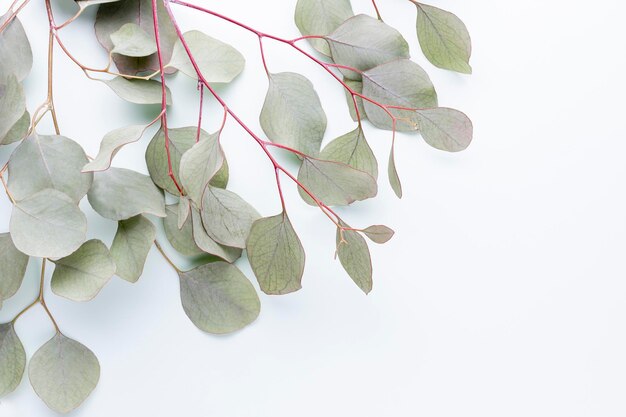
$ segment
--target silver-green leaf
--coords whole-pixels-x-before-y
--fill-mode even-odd
[[[110,52],[131,57],[142,57],[150,55],[157,52],[157,47],[153,35],[152,37],[143,30],[140,26],[135,23],[126,23],[115,32],[110,35],[114,47]]]
[[[195,242],[193,233],[192,220],[190,215],[179,229],[177,222],[178,216],[178,204],[166,206],[167,217],[163,220],[165,233],[168,240],[177,252],[185,256],[193,257],[201,255],[204,253]]]
[[[75,252],[66,257],[53,261],[56,265],[51,281],[52,291],[56,294],[74,301],[89,301],[95,297],[115,273],[116,266],[106,245],[99,240],[94,239],[86,242]]]
[[[122,146],[138,141],[142,136],[146,128],[146,125],[134,125],[113,130],[105,135],[101,142],[100,148],[99,152],[95,158],[83,167],[82,172],[104,171],[110,167],[112,158],[113,158]]]
[[[95,173],[93,184],[88,194],[88,199],[91,205],[97,213],[106,218],[117,221],[128,219],[140,214],[152,214],[158,217],[166,217],[163,193],[153,184],[149,177],[131,170],[120,168],[110,168],[109,170]]]
[[[210,135],[202,135],[201,140],[184,153],[180,160],[180,170],[179,175],[182,186],[191,200],[199,204],[201,202],[204,191],[212,178],[215,176],[224,163],[224,154],[219,142],[219,133],[215,133]]]
[[[156,237],[156,230],[152,222],[145,217],[140,215],[119,222],[117,231],[110,250],[111,255],[117,267],[115,274],[125,280],[133,283],[137,281],[143,272],[145,262]]]
[[[30,127],[31,119],[29,112],[26,110],[20,118],[10,129],[5,135],[4,137],[0,137],[0,145],[5,145],[13,143],[19,141],[23,139],[27,136]]]
[[[193,209],[191,215],[194,243],[205,253],[216,256],[230,263],[234,262],[236,260],[241,256],[242,250],[239,248],[230,247],[222,245],[217,242],[210,236],[208,234],[202,222],[201,214],[195,209]]]
[[[0,82],[4,81],[5,78],[12,74],[20,81],[24,80],[31,70],[33,59],[31,47],[24,28],[18,18],[14,17],[13,21],[0,33]],[[0,26],[4,23],[11,13],[8,13],[0,17]]]
[[[22,344],[14,328],[13,323],[2,323],[0,326],[0,398],[14,391],[21,381],[24,373],[26,362],[26,355]]]
[[[212,262],[186,272],[180,272],[181,300],[185,313],[198,328],[208,333],[219,334],[231,333],[244,327],[256,320],[260,311],[260,302],[257,294],[253,286],[241,271],[233,265],[223,262]]]
[[[29,259],[29,257],[18,250],[14,244],[9,233],[2,233],[0,236],[0,269],[1,273],[0,282],[0,308],[3,301],[13,296],[21,286],[25,274]]]
[[[30,256],[46,258],[59,258],[69,255],[78,249],[86,239],[87,223],[86,218],[72,199],[65,194],[53,189],[46,189],[15,203],[10,220],[10,233],[16,248],[20,251]]]
[[[65,336],[59,332],[34,353],[29,365],[29,379],[37,395],[53,410],[60,413],[66,413],[73,410],[83,403],[97,385],[100,375],[100,366],[98,360],[91,350],[80,343]]]
[[[270,74],[268,90],[260,116],[260,124],[270,141],[295,149],[309,156],[317,156],[326,130],[327,119],[318,96],[311,82],[302,75],[288,72]]]
[[[24,114],[26,109],[25,96],[22,86],[14,75],[12,74],[7,77],[5,82],[0,83],[0,144],[6,144],[11,142],[3,140]]]
[[[346,164],[358,170],[366,172],[376,179],[378,175],[378,163],[366,139],[363,131],[361,127],[357,127],[356,129],[337,138],[330,142],[320,153],[320,159],[338,162]]]
[[[471,54],[471,39],[465,24],[455,15],[439,8],[420,3],[415,3],[417,7],[417,34],[422,51],[431,63],[437,67],[471,75],[472,69],[469,62]]]
[[[247,254],[252,269],[259,283],[261,289],[264,293],[272,295],[281,295],[297,291],[302,287],[301,283],[305,264],[305,253],[301,243],[286,213],[284,212],[278,215],[259,219],[252,226],[247,243]]]
[[[342,265],[350,277],[366,295],[372,290],[372,268],[371,259],[367,243],[363,237],[358,232],[351,230],[343,230],[343,232],[338,227],[336,236],[337,250],[338,257]]]
[[[328,35],[338,27],[346,20],[354,15],[350,0],[298,0],[295,12],[295,22],[302,35],[307,36],[309,35],[322,36]],[[314,48],[325,55],[330,56],[331,52],[327,42],[322,39],[317,39],[313,38],[308,40]]]
[[[463,113],[457,110],[448,108],[434,108],[417,111],[417,115],[420,133],[426,142],[431,146],[438,149],[451,152],[458,152],[467,148],[472,141],[473,133],[473,126],[471,120]]]
[[[394,192],[398,198],[402,198],[403,192],[401,182],[397,170],[395,160],[395,153],[393,148],[390,153],[388,164],[388,179],[391,187]]]
[[[356,122],[360,120],[362,121],[367,119],[363,103],[363,99],[357,96],[353,99],[350,91],[344,88],[347,103],[350,115],[352,119]],[[342,81],[356,93],[362,94],[363,85],[362,80],[351,80],[344,77]],[[355,106],[355,100],[356,102],[356,109]]]
[[[162,104],[162,87],[161,83],[153,80],[133,79],[127,79],[120,76],[117,76],[112,79],[102,81],[108,86],[121,98],[131,103],[140,104]],[[167,105],[172,105],[171,93],[168,87],[166,87]]]
[[[387,242],[392,238],[395,233],[393,230],[386,226],[382,225],[373,225],[368,227],[362,231],[368,238],[374,242],[379,244],[383,244]]]

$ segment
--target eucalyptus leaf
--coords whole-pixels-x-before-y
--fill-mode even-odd
[[[360,117],[361,121],[367,120],[367,116],[364,109],[363,100],[361,97],[355,96],[354,101],[350,92],[350,91],[344,88],[345,93],[348,107],[350,115],[353,121],[358,122]],[[344,77],[343,82],[355,92],[361,94],[362,94],[363,86],[362,80],[351,80]],[[357,113],[354,102],[356,99],[357,110],[358,108],[358,115]]]
[[[386,226],[382,225],[372,225],[362,231],[368,238],[374,242],[379,244],[383,244],[387,242],[392,238],[395,233],[394,231]]]
[[[268,90],[260,116],[261,126],[267,136],[271,141],[297,150],[309,156],[317,156],[323,139],[327,124],[327,119],[318,96],[311,82],[302,75],[288,72],[270,74]]]
[[[24,373],[26,362],[26,355],[22,344],[14,328],[13,323],[4,323],[0,325],[0,398],[14,391],[21,381]]]
[[[75,0],[76,4],[82,9],[85,9],[90,6],[103,4],[108,3],[116,2],[122,0]]]
[[[233,265],[223,262],[212,262],[189,271],[179,273],[180,278],[181,300],[185,313],[196,326],[203,331],[215,334],[222,334],[231,333],[245,327],[256,320],[260,312],[260,301],[254,287],[240,270]]]
[[[215,241],[212,237],[208,235],[203,225],[201,215],[195,208],[191,213],[191,217],[193,230],[193,237],[196,244],[203,252],[217,257],[231,263],[238,259],[241,255],[242,251],[241,249],[222,245]]]
[[[437,95],[429,77],[419,65],[407,59],[402,59],[381,65],[363,73],[363,94],[380,104],[388,106],[393,105],[413,109],[432,108],[437,106]],[[364,101],[364,108],[369,120],[378,128],[391,130],[393,126],[392,119],[382,107],[368,101]],[[414,131],[418,129],[417,115],[414,111],[406,110],[388,109],[397,119],[396,131]]]
[[[190,215],[179,229],[177,222],[178,216],[178,204],[166,206],[167,217],[163,220],[165,233],[168,240],[177,252],[185,256],[193,257],[201,255],[204,253],[195,242],[193,233],[192,220]]]
[[[156,229],[150,220],[143,216],[139,215],[126,220],[120,221],[110,251],[112,257],[117,267],[115,274],[125,280],[133,283],[137,281],[142,274],[147,257],[150,250],[154,243],[156,236]]]
[[[348,205],[354,202],[371,198],[377,195],[377,184],[375,178],[369,174],[342,163],[309,158],[305,158],[298,174],[298,181],[319,200],[328,206],[343,205]],[[317,205],[303,188],[299,186],[299,193],[306,202],[311,205]]]
[[[473,133],[473,126],[471,120],[463,113],[457,110],[446,108],[436,108],[432,109],[418,110],[417,114],[420,132],[425,141],[433,147],[442,150],[452,152],[458,152],[467,148],[472,141]]]
[[[0,34],[0,82],[3,82],[9,75],[14,75],[18,81],[23,81],[29,73],[31,69],[33,61],[32,50],[25,31],[19,19],[15,17]],[[0,17],[0,26],[4,23],[11,13],[8,13]]]
[[[388,179],[391,187],[398,198],[402,198],[403,193],[402,188],[401,182],[397,170],[395,160],[395,153],[393,149],[392,150],[389,157],[388,166]]]
[[[338,227],[336,236],[337,248],[337,255],[342,265],[350,277],[366,295],[372,290],[372,268],[371,259],[367,243],[363,237],[356,231],[350,230],[343,230],[343,233]]]
[[[66,413],[78,407],[91,393],[98,383],[100,375],[100,366],[97,358],[89,349],[80,343],[67,337],[61,333],[57,334],[34,353],[29,365],[29,379],[37,395],[53,410],[60,413]]]
[[[191,203],[188,197],[182,195],[179,200],[178,207],[178,224],[177,222],[178,229],[181,229],[189,217],[191,210]]]
[[[20,118],[9,130],[4,137],[0,137],[0,145],[7,145],[19,141],[23,139],[27,136],[30,127],[31,119],[29,112],[26,110]]]
[[[66,257],[53,261],[56,265],[51,280],[51,287],[53,292],[58,295],[74,301],[89,301],[95,297],[115,273],[117,267],[110,254],[109,250],[103,242],[94,239],[86,242],[75,252]]]
[[[86,238],[87,223],[86,218],[72,199],[62,192],[52,189],[45,189],[18,202],[14,205],[10,221],[10,233],[16,248],[23,253],[31,256],[45,258],[59,258],[69,255],[79,248]]]
[[[247,239],[252,225],[260,216],[256,210],[248,203],[235,193],[231,191],[209,186],[206,190],[203,196],[201,210],[202,222],[208,235],[217,242],[223,245],[240,248],[245,248]]]
[[[417,33],[420,45],[424,54],[432,64],[440,68],[452,70],[462,73],[471,74],[472,70],[469,61],[471,54],[471,39],[465,24],[455,15],[439,8],[420,3],[415,3],[417,7]]]
[[[128,219],[140,214],[152,214],[158,217],[166,217],[163,193],[153,184],[149,177],[131,170],[120,168],[110,168],[109,170],[95,173],[93,184],[88,194],[88,199],[91,205],[97,213],[106,218],[117,221]]]
[[[192,30],[183,35],[189,49],[204,79],[210,83],[229,83],[235,79],[243,70],[245,65],[245,59],[242,54],[230,45],[209,36],[197,30]],[[181,41],[177,39],[173,52],[171,61],[168,65],[180,70],[184,74],[196,80],[199,78]]]
[[[135,23],[126,23],[119,29],[110,35],[114,47],[110,52],[130,57],[144,57],[153,54],[157,52],[157,47],[154,38],[145,32],[140,26]]]
[[[409,58],[409,47],[406,41],[397,30],[379,20],[364,14],[359,14],[347,20],[326,38],[329,44],[333,59],[335,63],[353,68],[360,71],[358,72],[340,68],[345,77],[356,80],[361,80],[360,72],[368,70],[381,64],[402,58]]]
[[[302,35],[306,36],[310,35],[323,36],[327,35],[333,31],[338,27],[346,20],[354,15],[350,0],[298,0],[295,12],[295,22]],[[314,48],[325,55],[330,56],[331,52],[329,47],[326,41],[322,39],[309,39],[309,41]]]
[[[0,138],[2,138],[1,144],[6,144],[11,142],[4,140],[5,136],[10,132],[14,125],[19,122],[26,110],[25,95],[22,86],[14,75],[9,75],[4,83],[0,83]]]
[[[120,76],[117,76],[111,79],[102,81],[109,87],[121,98],[131,103],[140,104],[162,104],[162,87],[161,83],[153,80],[133,79],[127,79]],[[168,87],[166,87],[167,105],[172,105],[171,93]]]
[[[117,153],[122,146],[136,142],[141,138],[147,126],[143,125],[134,125],[113,130],[105,135],[101,142],[99,153],[94,159],[83,167],[82,172],[104,171],[110,167],[112,159]]]
[[[182,186],[191,200],[197,203],[201,202],[204,191],[212,178],[214,177],[224,163],[224,155],[219,142],[219,133],[215,133],[207,136],[202,134],[201,140],[184,153],[180,161],[180,170],[179,175]]]
[[[259,283],[261,289],[265,294],[276,295],[287,294],[301,289],[301,284],[305,263],[305,253],[301,243],[286,213],[284,212],[278,215],[259,219],[252,226],[247,243],[247,254],[252,269]]]
[[[358,170],[366,172],[376,179],[378,175],[378,166],[377,161],[366,139],[363,131],[361,127],[357,127],[356,129],[333,140],[324,148],[320,154],[320,159],[338,162],[346,164]]]
[[[96,36],[101,45],[109,52],[115,47],[110,36],[119,30],[124,24],[131,23],[139,25],[144,32],[154,39],[154,28],[152,6],[152,0],[125,0],[114,2],[108,2],[99,6],[95,23],[95,30]],[[159,64],[157,54],[144,57],[129,57],[121,55],[113,55],[113,59],[120,73],[131,75],[143,72],[153,72],[159,70]],[[169,62],[177,36],[176,31],[161,0],[157,2],[160,40],[164,63]]]
[[[0,269],[1,273],[0,280],[0,308],[3,301],[13,296],[17,292],[21,285],[28,265],[29,257],[17,250],[13,242],[9,233],[2,233],[0,236]],[[2,391],[0,382],[0,397]]]

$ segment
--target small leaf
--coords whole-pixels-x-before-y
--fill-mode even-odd
[[[165,233],[168,240],[177,252],[185,256],[192,257],[202,255],[204,252],[195,244],[193,233],[192,220],[189,215],[186,220],[180,228],[177,226],[178,212],[178,204],[166,206],[167,217],[163,220]]]
[[[208,83],[229,83],[235,79],[243,70],[245,65],[245,60],[242,54],[230,45],[206,35],[200,31],[192,30],[183,35],[186,42],[202,75]],[[178,69],[186,75],[196,80],[199,78],[193,66],[181,41],[177,40],[175,44],[171,61],[168,65]]]
[[[46,189],[15,203],[10,220],[10,233],[16,248],[23,253],[34,257],[51,258],[59,258],[69,255],[79,248],[86,238],[87,223],[85,216],[70,197],[54,189]]]
[[[363,73],[363,94],[382,105],[393,105],[413,109],[417,109],[437,107],[437,95],[433,85],[428,76],[421,67],[412,61],[403,59],[383,64]],[[364,108],[369,120],[378,128],[391,130],[393,126],[392,119],[386,111],[379,106],[364,100]],[[396,131],[415,131],[418,127],[417,116],[414,111],[390,109],[390,111],[397,119]]]
[[[121,98],[131,103],[140,104],[162,104],[162,88],[161,83],[153,80],[133,79],[126,79],[120,76],[111,79],[102,81],[107,85]],[[170,89],[166,87],[167,101],[167,105],[172,105]]]
[[[24,92],[22,86],[14,75],[10,74],[7,78],[5,83],[0,83],[0,138],[4,139],[0,143],[3,144],[11,143],[8,141],[5,143],[4,138],[11,130],[16,123],[22,118],[26,109],[25,98]]]
[[[153,184],[149,177],[128,169],[118,168],[110,168],[109,170],[95,173],[93,184],[88,194],[88,200],[95,211],[103,217],[116,221],[128,219],[140,214],[152,214],[158,217],[166,217],[163,193]]]
[[[157,52],[157,47],[154,38],[149,35],[138,25],[134,23],[126,23],[119,29],[110,35],[114,47],[110,52],[131,57],[142,57],[150,55]]]
[[[395,233],[394,231],[386,226],[382,225],[374,225],[370,226],[362,231],[368,238],[374,242],[379,244],[383,244],[387,242],[392,238]]]
[[[402,198],[403,193],[402,188],[401,182],[396,168],[394,150],[392,149],[389,159],[388,166],[388,179],[391,187],[398,198]]]
[[[0,269],[1,273],[0,284],[0,308],[3,301],[13,296],[21,286],[29,260],[28,256],[18,251],[13,242],[9,233],[2,233],[0,236]],[[2,384],[0,382],[0,397],[2,392],[1,388]]]
[[[203,225],[208,235],[217,242],[223,245],[240,248],[245,248],[247,238],[249,234],[251,226],[260,216],[256,210],[248,203],[236,194],[230,191],[208,186],[203,196],[201,212]]]
[[[379,20],[364,14],[360,14],[347,20],[332,33],[326,37],[335,63],[354,68],[361,71],[366,71],[379,65],[401,58],[409,58],[409,46],[400,33],[395,29]],[[340,68],[345,77],[356,80],[362,79],[360,73]]]
[[[471,54],[471,38],[464,23],[458,17],[451,13],[435,7],[415,2],[418,11],[417,18],[417,32],[420,45],[424,54],[431,63],[437,67],[471,75],[472,69],[469,62]]]
[[[351,5],[350,0],[298,0],[295,12],[295,22],[302,35],[306,36],[311,35],[322,36],[327,35],[333,31],[338,27],[347,19],[354,15]],[[330,56],[331,52],[329,47],[326,41],[322,39],[309,39],[309,41],[314,48],[325,55]]]
[[[20,81],[24,80],[31,70],[33,59],[31,47],[24,29],[19,19],[16,16],[11,23],[0,33],[0,82],[4,82],[4,78],[13,75]],[[8,13],[0,17],[0,26],[3,24],[11,13]]]
[[[301,289],[301,284],[305,263],[305,253],[301,243],[286,213],[284,212],[278,215],[257,220],[252,226],[247,243],[247,251],[249,262],[263,292],[272,295],[279,295],[291,293]]]
[[[94,239],[86,242],[75,252],[66,257],[53,261],[56,265],[51,281],[51,287],[54,293],[74,301],[89,301],[95,297],[115,273],[116,266],[105,243]]]
[[[295,73],[284,72],[270,75],[269,87],[260,116],[260,122],[264,132],[271,141],[297,150],[311,156],[317,156],[327,125],[327,120],[319,98],[311,82],[303,76]]]
[[[223,262],[212,262],[189,271],[180,273],[181,301],[186,314],[198,328],[208,333],[219,334],[231,333],[244,327],[256,320],[260,311],[260,302],[257,294],[253,286],[241,271],[233,265]]]
[[[438,149],[451,152],[457,152],[466,149],[472,141],[473,133],[473,126],[471,120],[463,113],[454,109],[444,108],[436,108],[432,109],[418,110],[417,114],[420,132],[425,141],[431,146]]]
[[[320,159],[343,163],[348,165],[358,170],[366,172],[376,179],[378,175],[378,166],[377,161],[364,135],[362,128],[358,127],[357,129],[339,137],[332,141],[324,148],[320,154]]]
[[[201,202],[204,191],[212,178],[213,178],[222,166],[224,162],[224,155],[219,142],[219,133],[215,133],[204,137],[190,149],[182,155],[180,162],[180,171],[179,175],[182,185],[190,199],[197,203]]]
[[[30,115],[28,111],[24,111],[22,116],[11,128],[6,134],[5,136],[0,138],[0,145],[7,145],[24,139],[27,135],[30,127],[31,119]]]
[[[188,218],[190,214],[191,208],[191,204],[189,199],[185,196],[181,196],[179,200],[178,209],[178,224],[177,222],[178,229],[181,229]]]
[[[226,189],[229,181],[229,168],[228,163],[225,158],[221,167],[209,183],[211,186],[219,188]]]
[[[341,230],[338,227],[336,236],[337,248],[337,254],[342,265],[351,278],[366,295],[372,290],[372,268],[371,259],[368,246],[365,240],[358,232],[351,230],[343,230],[343,242]]]
[[[101,142],[99,153],[94,160],[90,162],[83,167],[82,172],[104,171],[110,167],[112,158],[114,157],[122,146],[138,141],[142,136],[146,128],[144,125],[134,125],[113,130],[105,135]]]
[[[208,235],[202,223],[201,215],[197,210],[193,209],[191,215],[193,231],[193,237],[196,244],[203,252],[216,256],[230,263],[232,263],[240,257],[242,252],[240,248],[235,248],[222,245],[215,241],[212,237]]]
[[[350,115],[354,122],[358,122],[360,117],[361,121],[367,120],[367,116],[364,109],[363,100],[361,97],[355,97],[356,102],[358,111],[359,111],[358,116],[355,108],[354,101],[351,94],[348,90],[344,88],[344,90]],[[363,85],[361,80],[351,80],[344,77],[343,82],[355,92],[362,94]]]
[[[60,413],[66,413],[78,407],[91,393],[98,383],[100,375],[100,366],[97,358],[89,349],[80,343],[69,338],[60,333],[58,333],[34,353],[29,365],[29,379],[37,395],[53,410]]]
[[[76,4],[82,9],[85,9],[90,6],[108,3],[116,2],[122,0],[75,0]]]
[[[110,250],[111,255],[117,267],[116,271],[116,275],[125,280],[133,283],[137,282],[143,271],[145,262],[156,237],[156,229],[150,220],[140,215],[119,222],[117,231]]]
[[[12,323],[4,323],[0,325],[0,398],[14,391],[21,381],[24,373],[26,362],[26,355],[22,344],[16,332]]]
[[[354,202],[372,198],[377,195],[377,187],[376,180],[370,174],[353,168],[343,163],[322,160],[309,158],[305,158],[298,174],[298,180],[305,188],[326,205],[331,206],[340,205],[348,205]],[[299,186],[299,193],[306,202],[311,205],[316,205],[312,198]]]
[[[92,183],[93,177],[92,173],[82,173],[81,169],[88,161],[87,157],[79,144],[69,138],[54,135],[46,136],[33,133],[17,147],[10,158],[8,167],[9,173],[8,188],[16,200],[23,199],[45,189],[55,189],[67,195],[77,204],[87,193]]]

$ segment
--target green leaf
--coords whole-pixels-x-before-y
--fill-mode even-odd
[[[184,196],[179,197],[178,210],[178,229],[181,229],[189,217],[191,210],[191,203],[188,197]]]
[[[65,336],[58,332],[54,337],[44,344],[33,356],[29,365],[29,379],[37,395],[53,410],[60,413],[66,413],[75,409],[88,397],[96,386],[100,376],[100,366],[97,358],[89,349],[80,343]]]
[[[76,4],[82,9],[85,9],[90,6],[103,4],[108,3],[116,2],[122,0],[75,0]]]
[[[358,116],[354,105],[354,101],[351,94],[348,90],[344,88],[344,90],[346,97],[347,103],[351,118],[356,122],[359,121],[359,115],[361,120],[367,120],[367,116],[364,109],[363,100],[361,97],[355,97],[359,113]],[[362,94],[363,84],[361,80],[351,80],[344,77],[343,82],[355,92]]]
[[[280,295],[294,292],[300,289],[305,263],[305,253],[301,243],[286,213],[284,212],[278,215],[257,220],[252,226],[247,243],[247,254],[252,269],[263,292],[272,295]]]
[[[135,217],[125,220],[119,222],[117,231],[110,250],[111,255],[117,267],[116,271],[116,275],[125,280],[133,283],[137,282],[143,271],[145,262],[156,237],[156,230],[152,222],[143,216],[135,216]]]
[[[203,225],[200,213],[195,209],[193,209],[191,215],[193,231],[193,237],[196,244],[203,252],[216,256],[230,263],[232,263],[240,257],[242,252],[241,249],[225,246],[218,243],[210,236],[207,233]]]
[[[2,233],[0,236],[0,270],[2,275],[0,281],[0,308],[3,301],[13,296],[21,286],[29,260],[28,256],[18,251],[13,242],[9,233]],[[1,388],[2,384],[0,382],[0,397],[2,392]]]
[[[374,197],[377,193],[377,187],[376,180],[370,174],[353,168],[343,163],[309,158],[305,158],[298,174],[298,181],[318,199],[328,206],[344,205]],[[313,199],[299,186],[299,193],[306,202],[311,205],[316,205]]]
[[[23,26],[16,16],[11,23],[0,33],[0,82],[4,82],[6,76],[14,75],[19,82],[24,80],[31,70],[33,59],[31,47],[27,36]],[[10,14],[10,12],[0,17],[0,26],[4,23]]]
[[[79,248],[86,238],[87,223],[86,218],[72,199],[65,194],[53,189],[46,189],[15,203],[10,220],[10,233],[16,248],[23,253],[34,257],[51,258],[57,258],[67,256]]]
[[[20,200],[48,188],[57,190],[65,194],[77,203],[86,195],[93,181],[93,175],[89,173],[81,173],[82,168],[88,161],[87,157],[79,144],[69,138],[54,135],[48,136],[38,135],[35,131],[17,147],[10,158],[8,166],[9,172],[8,188],[16,200]]]
[[[295,22],[302,35],[306,36],[310,35],[323,36],[327,35],[333,31],[338,27],[347,19],[354,15],[351,5],[350,0],[298,0],[295,12]],[[309,39],[309,41],[314,48],[325,55],[330,56],[331,52],[327,42],[322,39]]]
[[[95,173],[93,184],[88,194],[88,199],[91,205],[97,213],[106,218],[117,221],[128,219],[140,214],[152,214],[158,217],[166,217],[163,193],[153,184],[149,177],[131,170],[120,168],[110,168],[109,170]]]
[[[337,254],[342,265],[351,278],[366,295],[372,290],[372,268],[371,259],[367,243],[363,237],[356,231],[348,230],[343,230],[343,240],[341,231],[338,227],[336,236],[337,250]]]
[[[95,24],[95,31],[98,41],[109,53],[114,47],[110,34],[116,33],[124,24],[133,23],[140,26],[139,27],[154,40],[154,26],[151,0],[124,0],[101,5],[98,9]],[[153,72],[159,70],[159,64],[157,55],[153,54],[146,57],[129,57],[121,55],[113,55],[113,59],[120,73],[132,75],[142,72]],[[162,51],[163,62],[169,62],[172,55],[173,47],[177,39],[176,31],[167,13],[162,1],[157,1],[160,39]]]
[[[240,248],[245,248],[247,238],[249,234],[251,226],[260,216],[256,210],[248,203],[236,194],[230,191],[208,186],[203,196],[201,210],[202,222],[207,233],[213,240],[223,245]]]
[[[116,266],[106,245],[99,240],[94,239],[86,242],[75,252],[66,257],[53,261],[56,265],[51,281],[52,291],[56,294],[74,301],[89,301],[95,297],[115,273]]]
[[[396,168],[394,150],[392,149],[389,159],[388,164],[388,179],[391,187],[398,198],[402,198],[403,193],[402,188],[401,182]]]
[[[210,135],[202,137],[200,141],[192,146],[192,148],[185,152],[181,158],[179,175],[182,186],[191,200],[197,203],[201,202],[204,191],[212,178],[213,178],[222,166],[224,162],[224,154],[219,142],[219,133],[215,133]]]
[[[324,148],[320,154],[320,159],[343,163],[348,165],[356,169],[367,173],[376,179],[378,175],[378,166],[377,161],[365,137],[361,126],[356,129],[333,140]]]
[[[140,104],[162,104],[162,88],[161,83],[153,80],[133,79],[126,79],[120,76],[111,79],[102,81],[107,85],[121,98],[131,103]],[[167,101],[167,105],[172,105],[170,89],[166,87]]]
[[[430,79],[421,67],[412,61],[402,59],[381,65],[363,73],[363,94],[380,104],[388,106],[393,105],[412,109],[416,109],[437,107],[437,95]],[[385,110],[370,102],[364,101],[365,111],[370,121],[378,128],[391,130],[393,126],[392,119]],[[396,131],[415,131],[418,127],[417,115],[414,111],[391,109],[389,110],[397,119]]]
[[[0,398],[14,391],[20,383],[24,373],[26,362],[26,355],[22,344],[16,332],[12,323],[4,323],[0,325]]]
[[[144,57],[157,52],[157,48],[155,40],[138,25],[134,23],[126,23],[119,29],[110,35],[114,47],[110,52],[131,57]]]
[[[374,225],[370,226],[362,231],[368,238],[374,242],[379,244],[383,244],[387,242],[392,238],[395,233],[394,231],[386,226],[382,225]]]
[[[167,239],[177,252],[185,256],[192,257],[202,255],[204,252],[195,244],[193,233],[192,220],[189,215],[180,229],[177,225],[178,213],[178,204],[166,206],[166,210],[167,216],[164,220],[164,228]]]
[[[0,138],[0,145],[7,145],[24,139],[27,135],[30,127],[31,119],[29,112],[26,110],[20,118],[10,129],[5,136]]]
[[[365,71],[385,63],[401,58],[409,58],[409,45],[398,31],[379,20],[364,14],[360,14],[347,20],[332,33],[326,37],[329,44],[333,60],[338,64],[347,66],[361,71]],[[344,69],[340,69],[344,76],[350,79],[358,80],[362,79],[360,73]]]
[[[317,156],[327,125],[327,120],[319,98],[311,82],[302,75],[288,72],[284,72],[270,75],[268,90],[260,116],[260,123],[266,135],[271,141],[297,150],[311,156]]]
[[[134,125],[113,130],[105,135],[101,142],[100,149],[98,154],[93,161],[90,162],[83,167],[82,172],[104,171],[110,167],[112,159],[115,156],[122,146],[138,141],[142,136],[147,126],[143,125]]]
[[[471,120],[463,113],[454,109],[444,108],[436,108],[432,109],[418,110],[417,114],[420,132],[425,141],[433,147],[444,151],[455,152],[461,151],[467,148],[472,141],[473,133],[473,126]]]
[[[7,78],[5,83],[0,83],[0,138],[4,139],[0,143],[1,144],[6,144],[4,140],[5,136],[9,133],[16,123],[18,123],[23,116],[26,110],[25,96],[22,86],[14,75],[10,74]]]
[[[462,73],[471,74],[472,70],[469,61],[471,54],[471,38],[465,25],[458,17],[451,13],[435,7],[419,3],[415,3],[417,7],[417,34],[423,53],[432,64],[438,67]]]
[[[242,54],[230,45],[206,35],[200,31],[192,30],[183,35],[186,42],[202,75],[207,82],[212,83],[229,83],[235,79],[243,70],[245,65],[245,60]],[[177,40],[175,44],[171,61],[168,65],[180,70],[184,74],[196,80],[199,78],[193,66],[181,41]]]
[[[221,167],[218,171],[213,177],[209,183],[210,185],[215,187],[224,189],[227,187],[229,180],[229,168],[228,163],[225,158]]]
[[[206,264],[192,270],[180,273],[181,300],[185,313],[198,328],[208,333],[219,334],[231,333],[244,327],[256,320],[260,311],[260,302],[257,294],[253,286],[241,271],[233,265],[223,262],[216,262]]]

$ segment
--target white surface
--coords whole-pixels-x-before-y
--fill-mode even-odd
[[[440,104],[465,110],[475,122],[475,141],[467,152],[451,155],[429,148],[416,136],[398,138],[398,164],[406,195],[402,201],[394,199],[384,177],[390,135],[370,128],[367,134],[381,162],[381,191],[378,199],[341,211],[352,224],[385,223],[398,231],[388,246],[372,246],[376,289],[365,298],[333,260],[334,230],[318,211],[302,204],[293,185],[287,187],[292,217],[309,255],[302,292],[279,298],[262,295],[262,314],[254,326],[229,337],[213,337],[199,332],[185,316],[179,302],[177,277],[153,250],[144,275],[136,286],[115,278],[92,303],[78,304],[49,295],[49,303],[66,333],[88,345],[100,359],[103,371],[98,388],[73,417],[146,416],[259,417],[380,416],[471,417],[619,417],[626,415],[626,288],[624,254],[626,250],[626,132],[623,99],[626,94],[624,2],[614,0],[594,3],[562,0],[513,2],[436,0],[431,3],[456,12],[467,24],[473,37],[472,78],[435,69],[422,57],[414,32],[414,8],[404,0],[378,0],[385,20],[402,30],[409,41],[414,59],[428,70],[439,91]],[[62,133],[81,142],[93,156],[104,133],[114,128],[148,119],[149,114],[119,100],[102,84],[87,81],[61,54],[57,54],[56,98]],[[174,7],[185,29],[196,27],[237,46],[248,57],[245,73],[224,95],[234,109],[259,132],[258,115],[266,87],[254,36],[210,18]],[[230,121],[224,141],[231,166],[232,187],[254,203],[265,216],[279,210],[270,168],[257,147]],[[307,74],[317,86],[329,117],[328,140],[352,128],[341,89],[325,73],[286,49],[268,45],[269,66],[273,71],[296,70]],[[195,0],[260,28],[289,38],[298,36],[292,17],[295,0],[215,2]],[[37,59],[27,86],[31,109],[45,97],[46,22],[42,2],[34,1],[24,12]],[[33,393],[26,377],[16,392],[0,400],[1,417],[54,416]],[[192,125],[196,116],[195,83],[179,75],[174,82],[173,126]],[[42,311],[35,309],[19,321],[17,329],[30,356],[53,333]],[[80,33],[91,24],[83,19],[64,37],[83,62],[99,66],[106,59],[93,37]],[[0,321],[10,318],[36,293],[37,264],[31,261],[26,285],[0,314]],[[114,164],[143,170],[146,138],[120,152]],[[91,213],[91,234],[110,242],[115,226]],[[10,207],[2,198],[0,230],[6,230]],[[355,10],[372,13],[368,0],[353,0]],[[220,117],[214,108],[207,120],[215,127]],[[0,150],[3,163],[9,153]]]

